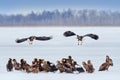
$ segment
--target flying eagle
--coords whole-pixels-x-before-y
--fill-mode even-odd
[[[34,36],[29,36],[31,37],[18,39],[14,40],[17,42],[15,43],[21,43],[25,41],[29,40],[29,44],[32,44],[34,40],[46,41],[52,39],[51,35],[50,37],[42,36],[38,37]]]
[[[82,44],[83,38],[86,37],[90,37],[95,40],[98,40],[99,38],[99,36],[95,34],[86,34],[82,36],[78,35],[75,33],[71,31],[67,31],[62,34],[66,37],[77,36],[78,44],[79,46],[79,41],[81,41],[81,46]]]

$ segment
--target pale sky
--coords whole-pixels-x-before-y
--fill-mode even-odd
[[[60,10],[65,10],[69,9],[67,8],[80,10],[85,9],[89,9],[104,10],[119,11],[120,9],[120,0],[0,0],[0,14],[13,14],[20,13],[24,14],[32,12],[30,11],[39,12],[45,10],[49,10],[49,11],[57,9]]]

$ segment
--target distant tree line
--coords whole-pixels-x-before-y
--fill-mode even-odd
[[[120,12],[116,11],[107,11],[87,10],[88,9],[80,10],[71,10],[71,9],[60,11],[56,9],[57,10],[51,11],[44,11],[37,13],[33,12],[33,11],[30,13],[26,15],[21,14],[11,15],[0,14],[0,26],[120,26]]]

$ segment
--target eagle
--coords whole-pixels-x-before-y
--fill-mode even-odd
[[[81,42],[81,46],[82,44],[83,38],[85,37],[89,37],[95,40],[98,40],[99,38],[99,36],[95,34],[91,33],[83,35],[78,35],[75,33],[71,31],[66,31],[62,34],[66,37],[77,36],[78,44],[79,45],[80,40]]]
[[[24,42],[28,40],[30,45],[31,44],[32,44],[34,40],[45,41],[52,39],[52,36],[47,37],[45,36],[38,36],[40,37],[34,36],[30,36],[30,37],[18,39],[15,40],[16,43],[20,43]]]

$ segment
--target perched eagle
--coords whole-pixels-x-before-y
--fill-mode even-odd
[[[86,34],[82,36],[78,35],[71,31],[67,31],[62,34],[66,37],[77,36],[78,44],[79,46],[79,41],[81,41],[81,46],[82,44],[83,38],[86,37],[90,37],[95,40],[98,40],[99,38],[99,36],[95,34]]]
[[[46,41],[52,39],[51,35],[50,37],[42,36],[38,37],[34,36],[31,36],[27,38],[16,39],[16,43],[21,43],[25,41],[29,40],[29,44],[32,44],[34,40]]]

